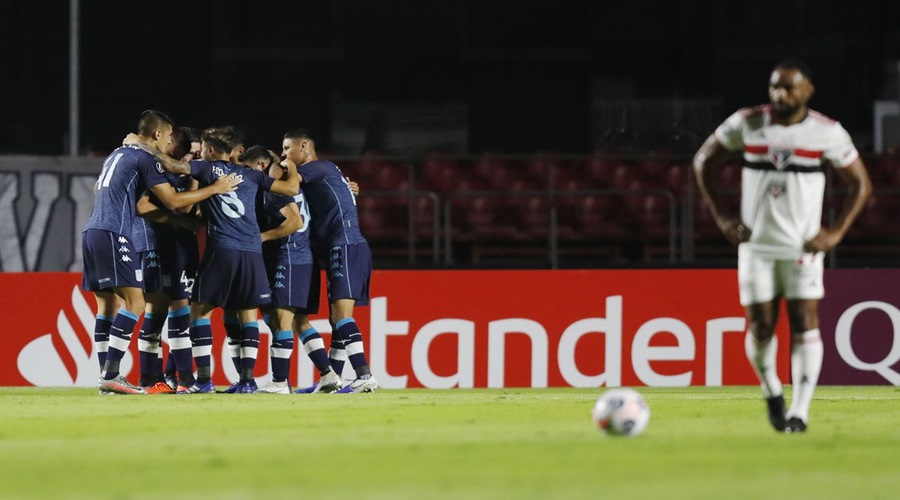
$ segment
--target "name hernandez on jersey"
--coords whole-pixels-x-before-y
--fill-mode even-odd
[[[846,130],[837,122],[811,110],[801,122],[788,126],[780,124],[769,105],[738,110],[718,127],[714,133],[717,140],[729,151],[743,151],[741,194],[741,220],[752,232],[750,240],[745,243],[756,255],[776,259],[795,259],[803,255],[803,244],[814,237],[820,230],[826,178],[825,173],[826,162],[836,168],[846,168],[858,158],[859,154]]]

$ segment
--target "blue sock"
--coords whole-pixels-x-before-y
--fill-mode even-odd
[[[119,375],[119,364],[125,353],[128,350],[133,332],[139,317],[125,309],[120,308],[110,328],[109,347],[103,370],[101,374],[105,380],[111,380]]]
[[[172,362],[178,378],[178,386],[189,387],[194,383],[192,346],[190,335],[190,309],[188,305],[168,313],[168,332],[170,352],[169,358]]]
[[[313,363],[321,375],[323,375],[334,369],[325,350],[324,342],[319,333],[314,327],[312,327],[300,333],[300,339],[302,343],[304,351]],[[342,359],[339,364],[343,365]]]
[[[98,314],[96,317],[94,329],[94,339],[97,352],[98,355],[99,367],[102,370],[106,360],[109,342],[109,333],[113,320],[114,319],[108,316]]]
[[[140,329],[138,342],[140,375],[140,386],[149,387],[158,381],[158,375],[157,370],[161,371],[161,366],[159,366],[159,359],[161,348],[161,330],[166,317],[161,314],[155,315],[149,312],[144,314],[144,320]]]
[[[259,333],[258,322],[254,321],[241,324],[240,355],[240,365],[241,363],[240,378],[240,382],[248,382],[253,379],[253,374],[255,366],[259,344]]]
[[[357,377],[364,378],[370,373],[366,358],[363,350],[362,335],[358,327],[353,318],[346,318],[339,321],[335,326],[341,337],[344,342],[344,346],[351,365],[356,373]]]
[[[197,368],[197,383],[202,384],[209,382],[211,375],[211,357],[213,336],[209,318],[200,318],[195,320],[191,321],[190,330],[190,338],[192,346],[192,352]]]
[[[279,331],[274,334],[270,349],[270,355],[272,367],[272,379],[276,382],[280,382],[288,380],[289,376],[291,356],[294,348],[294,334],[292,330],[286,330],[284,331]]]
[[[232,362],[237,373],[240,374],[242,369],[241,358],[241,335],[242,335],[240,322],[237,318],[226,316],[224,319],[224,326],[226,331],[228,348]]]

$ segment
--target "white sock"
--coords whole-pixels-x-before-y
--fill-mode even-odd
[[[809,408],[821,369],[823,358],[823,344],[821,339],[820,330],[816,328],[805,332],[792,334],[792,343],[791,356],[793,395],[790,407],[786,414],[786,418],[796,417],[808,423]]]
[[[750,362],[760,381],[763,394],[767,398],[782,395],[783,391],[782,384],[778,378],[776,370],[777,337],[773,336],[766,341],[762,342],[757,341],[753,335],[748,331],[745,338],[745,349],[747,357]]]

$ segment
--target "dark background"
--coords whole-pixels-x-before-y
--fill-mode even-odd
[[[592,149],[591,101],[599,99],[713,99],[721,103],[720,121],[736,108],[765,102],[768,72],[777,60],[797,56],[812,64],[818,92],[811,106],[843,122],[863,150],[871,146],[873,99],[898,99],[896,67],[900,54],[900,1],[829,2],[802,0],[738,2],[689,0],[661,1],[492,1],[486,0],[186,1],[132,2],[85,0],[81,6],[81,152],[105,152],[116,146],[142,109],[155,108],[168,112],[179,125],[204,126],[234,124],[247,130],[251,141],[277,145],[284,130],[300,126],[312,128],[326,150],[333,141],[335,103],[377,103],[386,107],[408,103],[455,104],[465,109],[466,152],[532,153],[538,151],[589,153]],[[69,1],[4,0],[0,5],[0,53],[4,66],[0,82],[0,154],[63,155],[67,146],[68,113]],[[370,119],[368,135],[381,133],[376,119]]]

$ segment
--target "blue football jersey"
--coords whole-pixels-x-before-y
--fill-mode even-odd
[[[285,217],[280,213],[281,209],[291,203],[296,203],[303,219],[303,224],[300,229],[283,238],[269,241],[264,244],[264,252],[269,255],[281,252],[287,255],[291,264],[309,264],[313,262],[309,236],[310,218],[309,210],[303,192],[293,197],[285,196],[274,193],[265,193],[262,202],[262,213],[260,223],[261,230],[265,231],[279,226],[285,221]]]
[[[163,223],[154,223],[137,216],[132,235],[132,240],[137,252],[156,250],[158,241],[177,241],[177,238],[183,235],[194,235],[191,231],[171,224]],[[191,176],[182,176],[165,171],[164,175],[169,183],[178,193],[190,190]],[[166,210],[165,206],[151,191],[149,194],[151,203],[160,208]]]
[[[136,204],[138,196],[142,195],[148,188],[166,182],[165,171],[154,156],[135,146],[123,146],[112,152],[104,162],[98,181],[91,215],[83,230],[94,229],[106,230],[132,238],[136,215]]]
[[[298,166],[298,170],[303,180],[302,186],[313,222],[311,239],[318,246],[329,246],[361,243],[366,241],[360,231],[356,201],[342,172],[334,163],[322,160],[315,160]]]
[[[207,230],[207,247],[214,249],[228,249],[262,252],[260,231],[257,220],[256,207],[257,195],[260,190],[269,191],[275,180],[264,173],[247,167],[220,160],[214,161],[192,160],[190,164],[192,177],[198,180],[201,188],[214,183],[218,177],[234,173],[244,179],[235,191],[214,195],[203,202],[203,213],[208,217]]]

